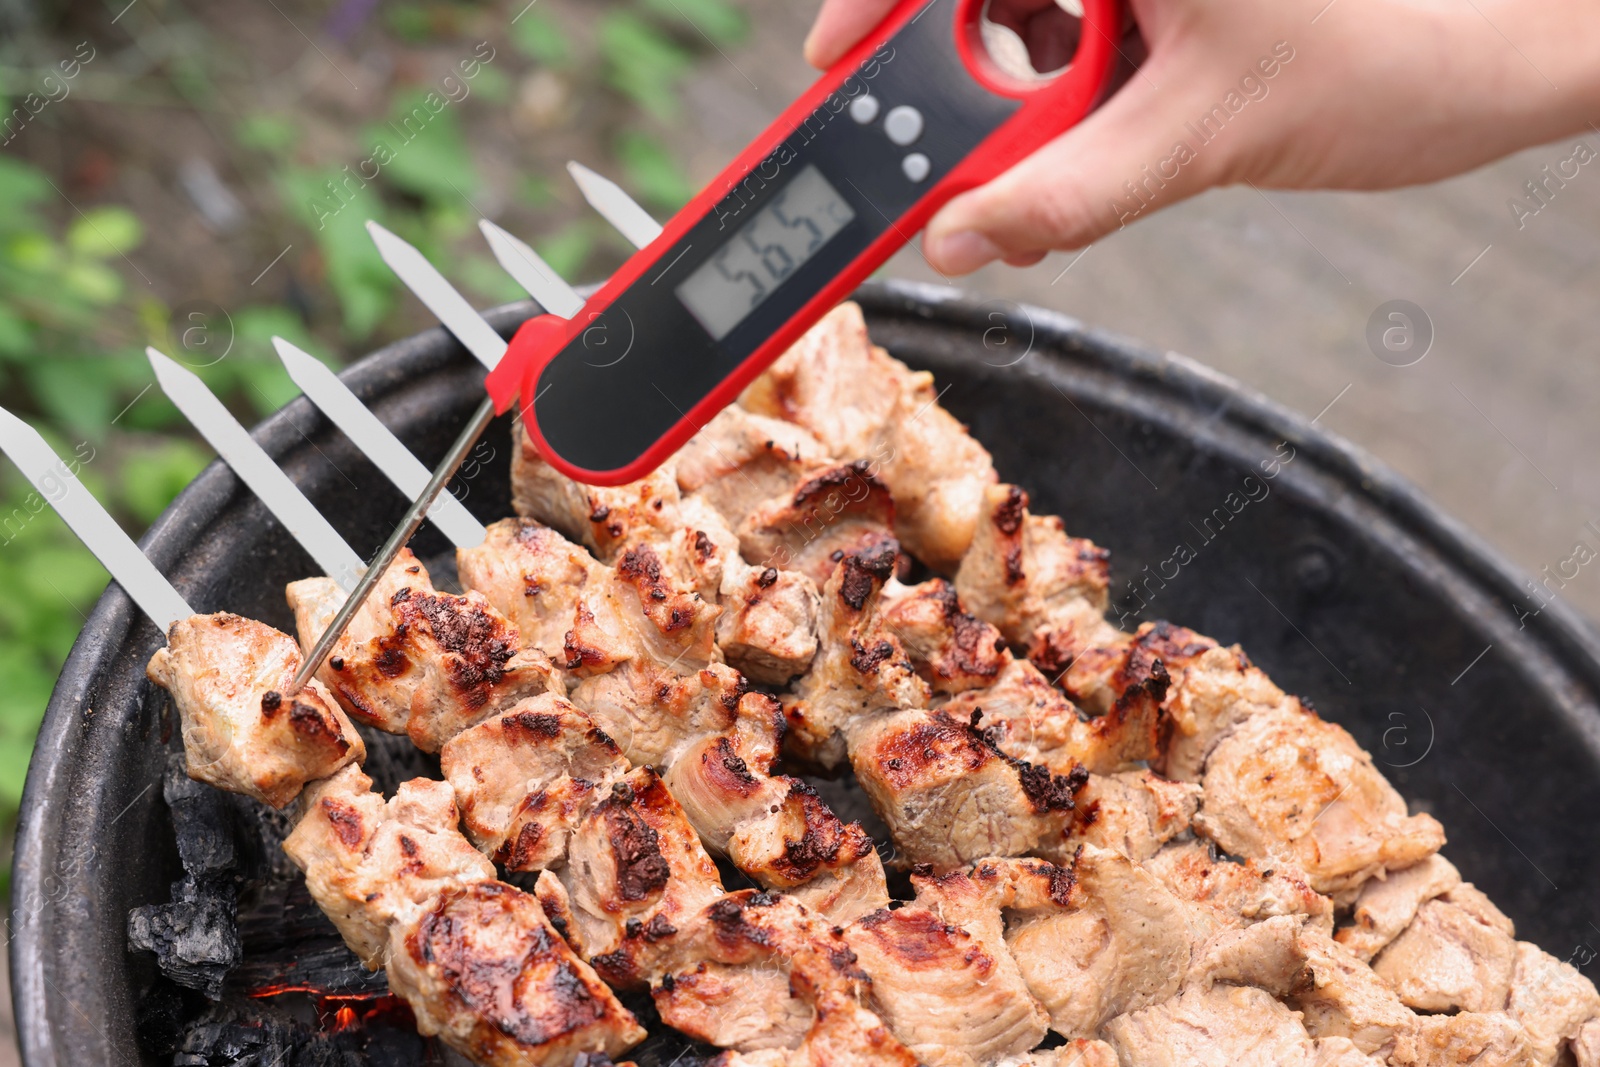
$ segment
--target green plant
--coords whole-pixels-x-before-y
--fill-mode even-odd
[[[385,6],[363,32],[387,37],[361,46],[429,56],[381,100],[360,110],[320,109],[282,97],[253,106],[248,60],[180,6],[165,12],[156,37],[132,49],[145,58],[168,46],[167,33],[197,44],[165,60],[143,60],[121,94],[98,101],[109,118],[137,123],[139,108],[154,102],[207,126],[225,154],[218,167],[248,202],[252,238],[268,235],[266,257],[289,244],[293,249],[257,289],[246,272],[220,316],[205,319],[205,344],[186,348],[189,304],[173,309],[155,295],[168,279],[144,276],[146,227],[131,210],[77,194],[82,212],[65,198],[71,179],[46,173],[7,147],[0,168],[0,403],[41,430],[62,455],[80,459],[80,480],[137,537],[211,456],[152,382],[142,349],[149,343],[184,359],[249,423],[298,395],[270,350],[274,333],[319,353],[360,350],[409,332],[427,319],[379,257],[363,226],[373,218],[415,244],[481,304],[516,299],[522,293],[486,253],[474,224],[481,207],[518,213],[525,237],[566,277],[577,280],[618,261],[629,249],[595,216],[571,213],[572,192],[556,168],[505,177],[504,162],[475,154],[469,131],[474,122],[504,123],[534,76],[581,103],[599,167],[607,168],[653,211],[671,213],[694,194],[675,142],[679,96],[694,66],[743,37],[746,19],[728,0],[582,0],[488,5],[460,0],[406,0]],[[35,732],[62,661],[108,577],[24,479],[0,464],[0,715],[0,825],[14,814]],[[465,96],[428,107],[429,90],[442,89],[435,45],[463,41],[462,57],[487,38],[491,42]],[[142,9],[129,12],[117,32],[155,32]],[[71,128],[76,102],[45,116]]]

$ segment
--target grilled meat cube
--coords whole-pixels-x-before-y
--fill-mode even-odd
[[[825,768],[836,768],[848,758],[845,731],[851,724],[884,709],[926,707],[930,694],[927,684],[918,677],[900,640],[880,619],[882,588],[892,575],[899,547],[891,541],[841,559],[823,588],[818,630],[822,645],[810,671],[798,680],[784,704],[790,730],[786,742],[794,755]]]
[[[870,978],[870,1004],[899,1040],[929,1067],[980,1067],[1005,1057],[1022,1054],[1037,1045],[1048,1029],[1048,1016],[1031,994],[1007,947],[998,909],[975,910],[966,922],[954,922],[939,910],[919,903],[892,910],[880,910],[858,920],[846,929],[843,937],[855,955],[857,964]]]
[[[1584,1024],[1570,1046],[1578,1067],[1600,1067],[1600,1019],[1595,1019]]]
[[[1315,1043],[1315,1067],[1383,1067],[1386,1061],[1364,1054],[1349,1039],[1336,1037],[1317,1039]]]
[[[1187,971],[1198,932],[1203,928],[1194,911],[1170,892],[1159,880],[1115,852],[1085,845],[1072,866],[1069,878],[1036,869],[1015,902],[1018,911],[1009,924],[1006,938],[1029,988],[1049,1012],[1052,1030],[1070,1038],[1095,1036],[1113,1017],[1163,1002],[1176,993]]]
[[[1105,1035],[1123,1064],[1136,1064],[1140,1067],[1316,1067],[1316,1046],[1294,1013],[1261,989],[1219,985],[1210,988],[1190,987],[1165,1002],[1122,1015],[1106,1024]]]
[[[1460,893],[1467,883],[1421,905],[1409,926],[1374,958],[1372,969],[1411,1008],[1421,1011],[1451,1011],[1488,1012],[1505,1008],[1517,959],[1517,946],[1509,921],[1496,911],[1488,915],[1478,901]]]
[[[1421,862],[1370,880],[1363,886],[1352,910],[1352,925],[1339,929],[1334,937],[1363,959],[1369,961],[1408,926],[1423,903],[1443,894],[1461,883],[1460,875],[1454,866],[1440,854],[1434,854]]]
[[[1429,815],[1407,816],[1405,802],[1374,766],[1370,757],[1341,727],[1324,721],[1297,701],[1291,699],[1247,717],[1223,737],[1207,758],[1203,779],[1204,801],[1194,827],[1231,854],[1253,858],[1266,865],[1286,862],[1309,874],[1312,887],[1323,893],[1354,896],[1363,882],[1386,869],[1401,869],[1427,858],[1444,844],[1443,828]]]
[[[1533,1052],[1523,1028],[1505,1012],[1484,1013],[1462,1012],[1452,1015],[1418,1015],[1410,1032],[1403,1036],[1388,1062],[1396,1067],[1534,1067]]]
[[[540,649],[557,665],[567,664],[567,634],[573,630],[580,604],[592,607],[597,597],[605,604],[611,570],[551,528],[530,519],[508,519],[492,524],[482,545],[457,551],[457,568],[462,587],[480,593],[518,628],[524,647]]]
[[[788,495],[815,469],[837,466],[820,441],[798,424],[756,414],[736,405],[722,410],[675,455],[676,478],[682,493],[697,495],[723,516],[731,528],[755,508],[775,498]]]
[[[1008,758],[967,722],[953,719],[943,711],[906,710],[879,716],[851,728],[850,757],[857,779],[889,829],[896,846],[909,862],[930,864],[943,871],[985,856],[1010,856],[1037,852],[1058,856],[1060,841],[1073,820],[1074,796],[1088,776],[1080,770],[1064,776]]]
[[[1080,844],[1091,844],[1116,851],[1138,864],[1157,854],[1168,842],[1189,829],[1201,799],[1201,790],[1192,784],[1167,781],[1149,771],[1128,771],[1111,775],[1090,774],[1082,791],[1075,796],[1076,814],[1068,833],[1054,855],[1071,856]]]
[[[838,559],[845,554],[866,552],[883,543],[898,544],[893,535],[894,504],[887,486],[873,474],[866,460],[818,471],[791,492],[755,507],[738,522],[736,529],[743,556],[755,566],[797,570],[821,585],[828,580]]]
[[[1026,660],[1010,660],[991,687],[965,691],[940,707],[953,717],[973,720],[991,742],[1011,757],[1065,773],[1078,764],[1097,774],[1114,774],[1160,756],[1158,744],[1165,717],[1161,707],[1169,680],[1158,662],[1143,681],[1125,689],[1108,712],[1096,717],[1086,717]]]
[[[1172,678],[1166,709],[1174,725],[1162,763],[1165,773],[1178,780],[1198,781],[1213,749],[1235,726],[1259,713],[1284,707],[1294,701],[1253,665],[1238,647],[1222,648],[1212,646],[1199,653],[1192,661],[1168,670]]]
[[[438,1035],[442,1041],[484,1067],[541,1067],[571,1064],[584,1052],[616,1057],[648,1036],[615,996],[557,935],[533,896],[504,883],[485,881],[448,887],[415,916],[396,926],[390,943],[388,972],[391,988],[411,1006],[423,1036]]]
[[[872,460],[876,473],[886,481],[897,504],[896,534],[917,557],[940,571],[952,571],[972,540],[982,492],[996,478],[989,454],[939,405],[930,374],[912,371],[870,342],[858,306],[847,303],[834,310],[747,388],[739,403],[749,411],[799,424],[815,435],[829,452],[843,460]]]
[[[664,1020],[692,1037],[740,1050],[716,1060],[722,1064],[811,1065],[910,1067],[917,1060],[861,1002],[868,981],[840,930],[827,928],[790,897],[742,891],[714,901],[678,935],[655,943],[648,963],[658,976],[651,993]]]
[[[1092,712],[1106,712],[1130,688],[1145,682],[1159,670],[1168,674],[1174,696],[1183,671],[1200,656],[1217,646],[1215,641],[1185,628],[1163,621],[1142,623],[1132,635],[1119,632],[1109,634],[1107,643],[1076,649],[1073,658],[1063,661],[1034,642],[1030,654],[1042,670],[1057,672],[1053,677],[1071,697]],[[1169,753],[1169,763],[1176,758]]]
[[[738,673],[720,663],[681,673],[646,658],[634,658],[612,671],[583,679],[574,686],[569,698],[601,726],[635,765],[666,766],[703,738],[723,735],[740,727],[742,719],[754,717],[759,721],[746,727],[748,735],[773,734],[769,743],[776,745],[776,724],[768,703],[758,695],[747,704],[748,684]]]
[[[1036,1051],[1021,1057],[1002,1061],[1000,1067],[1120,1067],[1116,1054],[1110,1045],[1102,1041],[1077,1039],[1056,1048]]]
[[[998,628],[1009,642],[1040,660],[1044,670],[1055,674],[1073,662],[1080,650],[1117,641],[1119,631],[1102,617],[1109,603],[1108,553],[1087,541],[1066,536],[1060,518],[1035,516],[1028,512],[1028,495],[1016,486],[996,485],[985,488],[975,533],[954,580],[957,591],[968,610]]]
[[[641,767],[611,785],[611,794],[592,806],[571,838],[566,863],[554,872],[565,891],[573,923],[568,935],[610,984],[634,987],[648,980],[650,972],[639,963],[652,943],[673,933],[723,893],[720,877],[683,811],[653,770]]]
[[[819,596],[816,585],[805,574],[790,570],[745,568],[723,584],[721,599],[722,613],[717,620],[717,643],[728,663],[754,681],[770,685],[786,685],[812,665],[818,646],[816,631]]]
[[[1587,1023],[1600,1017],[1600,996],[1591,982],[1569,963],[1559,960],[1527,942],[1518,942],[1515,965],[1506,1010],[1525,1029],[1537,1067],[1554,1067],[1567,1047],[1576,1043]]]
[[[740,554],[739,541],[723,515],[697,493],[683,499],[679,514],[692,536],[694,552],[702,579],[711,586],[721,610],[716,621],[716,642],[728,663],[756,682],[783,686],[810,666],[818,646],[816,631],[819,596],[816,583],[800,572],[771,566],[753,567]]]
[[[1364,962],[1321,930],[1304,925],[1302,916],[1281,915],[1244,928],[1226,930],[1212,938],[1200,952],[1207,960],[1196,965],[1189,978],[1253,985],[1285,998],[1288,1006],[1299,1011],[1306,1030],[1317,1040],[1346,1039],[1363,1054],[1387,1059],[1411,1031],[1417,1018]],[[1219,956],[1218,948],[1230,944],[1249,950],[1242,957],[1228,962]]]
[[[568,538],[589,547],[601,562],[613,564],[628,546],[660,540],[675,533],[676,506],[680,496],[672,463],[664,464],[645,479],[617,487],[585,486],[567,477],[544,461],[519,420],[513,429],[512,488],[515,514],[549,525]]]
[[[857,823],[843,824],[809,786],[795,778],[771,775],[783,726],[782,709],[771,697],[744,691],[741,678],[722,690],[714,707],[724,709],[733,704],[733,721],[720,731],[706,731],[665,758],[667,783],[710,848],[728,856],[737,866],[768,887],[794,889],[823,877],[807,898],[826,914],[853,907],[848,897],[887,898],[881,867],[873,853],[873,842]]]
[[[886,436],[886,430],[898,406],[898,393],[912,372],[869,340],[859,306],[845,302],[828,314],[744,390],[739,405],[758,414],[798,424],[815,436],[834,456],[847,460],[878,456]]]
[[[807,913],[792,901],[744,891],[715,901],[678,939],[658,945],[653,958],[659,976],[651,992],[664,1021],[700,1041],[745,1052],[798,1048],[815,1021],[815,1008],[790,979],[792,963],[815,951],[812,941],[824,933]]]
[[[991,689],[1012,660],[998,631],[965,611],[951,585],[940,578],[909,587],[893,581],[883,591],[882,623],[901,639],[916,669],[935,694],[955,694],[974,689]]]
[[[249,796],[275,807],[282,807],[298,795],[307,782],[326,777],[366,757],[363,742],[328,690],[314,680],[292,699],[281,697],[304,661],[293,639],[263,624],[227,613],[179,620],[169,629],[167,647],[157,650],[147,666],[147,676],[170,693],[180,719],[188,776],[220,788]]]
[[[1206,907],[1220,923],[1230,925],[1250,923],[1281,915],[1306,916],[1315,927],[1329,933],[1333,926],[1334,902],[1311,889],[1305,876],[1288,864],[1261,868],[1255,861],[1235,862],[1216,858],[1206,843],[1189,841],[1170,844],[1143,862],[1143,866],[1182,899]]]
[[[613,741],[571,703],[550,693],[519,702],[508,710],[453,737],[441,750],[441,765],[447,780],[453,785],[463,814],[463,827],[474,845],[513,872],[540,870],[565,858],[571,835],[590,808],[631,769]]]
[[[559,685],[547,656],[521,647],[519,630],[476,592],[461,596],[436,592],[425,569],[408,550],[402,550],[340,639],[317,674],[352,717],[390,733],[405,733],[422,749],[433,753],[451,736],[501,708]],[[291,582],[286,593],[304,646],[314,644],[345,600],[345,593],[328,577]]]
[[[495,867],[456,830],[459,817],[450,785],[421,778],[403,783],[387,804],[358,766],[351,766],[309,788],[302,798],[297,825],[285,841],[284,850],[305,875],[310,894],[339,930],[346,942],[370,970],[380,967],[392,924],[410,922],[447,888],[495,879]]]
[[[889,485],[896,504],[896,534],[912,553],[936,571],[953,575],[972,542],[986,491],[998,481],[991,455],[940,403],[932,374],[916,371],[901,379],[895,409],[889,424],[888,451],[883,460],[880,476]]]
[[[1383,982],[1360,959],[1322,933],[1303,933],[1301,943],[1307,959],[1307,979],[1302,988],[1292,990],[1287,1003],[1302,1013],[1305,1028],[1316,1038],[1342,1037],[1349,1040],[1363,1052],[1387,1059],[1405,1034],[1415,1025],[1415,1016]]]
[[[849,861],[850,850],[841,848],[831,866],[824,867],[807,882],[791,887],[784,892],[823,922],[841,927],[890,904],[883,864],[870,837],[862,831],[859,838],[845,842],[855,848],[865,848],[853,861]],[[859,824],[851,823],[852,832],[859,829]]]

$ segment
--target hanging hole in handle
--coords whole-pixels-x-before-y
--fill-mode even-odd
[[[1035,84],[1056,78],[1068,68],[1077,51],[1083,28],[1083,0],[982,0],[982,6],[976,21],[982,52],[1000,73],[1019,82]]]

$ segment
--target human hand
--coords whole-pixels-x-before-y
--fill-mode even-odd
[[[1125,86],[1084,121],[990,184],[952,199],[926,227],[925,254],[936,270],[967,273],[995,260],[1030,266],[1050,251],[1081,248],[1113,230],[1212,187],[1246,183],[1265,188],[1382,189],[1442,179],[1600,122],[1600,4],[1577,0],[1131,0],[1150,58]],[[894,7],[896,0],[826,0],[806,44],[806,58],[821,68],[835,62]],[[1071,38],[1071,24],[1050,0],[993,0],[991,18],[1020,33],[1039,67],[1057,65]]]

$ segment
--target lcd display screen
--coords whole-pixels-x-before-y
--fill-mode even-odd
[[[675,290],[678,298],[715,340],[721,340],[855,217],[854,211],[814,165],[805,167],[781,191]]]

